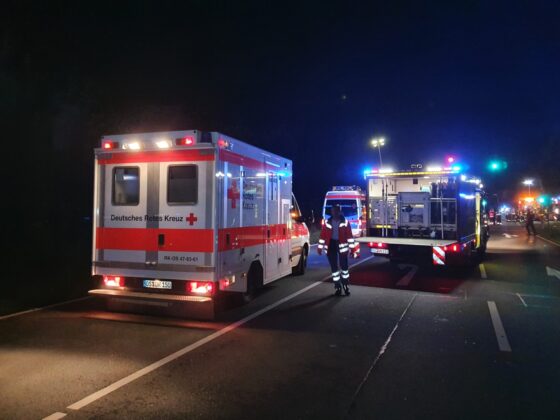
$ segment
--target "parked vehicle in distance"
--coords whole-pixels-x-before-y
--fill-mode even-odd
[[[328,191],[325,196],[322,214],[323,220],[330,217],[332,206],[336,205],[340,206],[342,212],[345,218],[350,222],[353,236],[356,237],[364,236],[366,229],[366,196],[359,186],[333,186],[332,190]]]

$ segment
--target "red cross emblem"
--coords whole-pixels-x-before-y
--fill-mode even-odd
[[[240,199],[240,194],[239,190],[237,186],[237,182],[235,181],[236,180],[232,181],[231,186],[227,191],[227,195],[228,199],[231,199],[231,208],[234,209],[236,208],[236,201]]]
[[[186,220],[189,224],[190,225],[192,226],[198,219],[193,213],[190,213]]]

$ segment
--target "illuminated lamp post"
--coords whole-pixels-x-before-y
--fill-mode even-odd
[[[372,146],[373,147],[378,149],[380,165],[380,170],[382,167],[382,160],[380,148],[385,145],[385,138],[383,137],[379,137],[377,138],[373,138],[370,143]]]
[[[528,186],[529,194],[529,198],[531,195],[531,186],[534,185],[534,180],[532,179],[526,179],[523,181],[523,185]]]

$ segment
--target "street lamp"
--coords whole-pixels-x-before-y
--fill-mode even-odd
[[[382,179],[382,195],[384,199],[384,219],[382,225],[383,225],[382,229],[382,233],[381,233],[383,237],[387,236],[388,229],[386,228],[388,216],[387,213],[387,191],[386,184],[384,179]],[[381,173],[383,168],[380,148],[385,145],[385,137],[375,137],[377,138],[372,138],[370,142],[371,146],[378,149],[379,157],[379,164],[380,162],[379,172]]]
[[[529,198],[531,195],[531,186],[535,185],[534,184],[534,180],[532,179],[526,179],[523,181],[523,185],[528,186],[529,192]]]
[[[382,159],[381,155],[380,148],[385,145],[385,138],[383,137],[379,137],[377,138],[373,138],[370,143],[371,143],[372,147],[377,148],[379,153],[380,166],[380,170],[382,166]]]

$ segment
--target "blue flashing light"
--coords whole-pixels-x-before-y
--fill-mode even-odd
[[[462,166],[458,164],[454,164],[456,165],[453,165],[451,169],[456,172],[461,172],[463,168],[462,167]]]
[[[375,174],[379,173],[379,170],[372,168],[368,168],[363,170],[363,175],[365,179],[368,175]]]
[[[475,198],[475,195],[469,194],[459,193],[460,197],[464,199],[471,200]],[[484,205],[484,200],[483,203]]]

